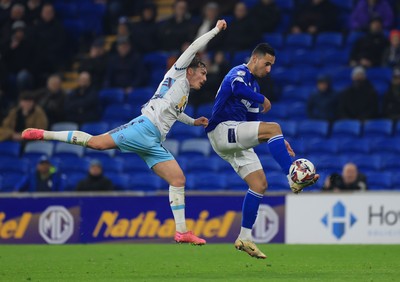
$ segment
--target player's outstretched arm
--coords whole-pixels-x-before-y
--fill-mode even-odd
[[[200,117],[194,120],[194,126],[201,126],[206,127],[208,126],[208,122],[209,122],[208,118],[201,116],[203,117]]]
[[[262,108],[261,113],[265,113],[269,111],[270,110],[272,106],[270,101],[266,98],[264,96],[264,102],[262,104]]]
[[[184,52],[178,59],[174,65],[176,70],[179,70],[187,68],[190,63],[193,59],[196,53],[201,49],[207,45],[210,40],[214,37],[221,31],[226,29],[227,28],[227,24],[225,20],[218,20],[216,25],[213,29],[196,39]]]

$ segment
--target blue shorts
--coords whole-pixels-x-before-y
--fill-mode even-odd
[[[125,124],[120,126],[108,132],[111,136],[119,149],[123,152],[133,152],[137,154],[145,161],[149,168],[151,168],[158,163],[174,159],[173,155],[165,148],[161,145],[161,134],[155,125],[145,116],[140,116]]]

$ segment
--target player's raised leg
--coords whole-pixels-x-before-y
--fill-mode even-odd
[[[235,243],[235,248],[239,250],[243,251],[247,253],[251,256],[261,259],[266,259],[266,255],[258,249],[258,248],[252,240],[252,229],[257,217],[258,209],[263,197],[265,191],[267,187],[267,183],[265,175],[262,169],[249,173],[244,179],[249,187],[243,202],[242,211],[242,224],[240,233]]]
[[[203,245],[207,242],[205,240],[196,236],[192,232],[187,230],[185,218],[185,177],[182,170],[176,160],[169,160],[162,162],[158,163],[152,167],[153,171],[158,175],[169,183],[169,199],[171,208],[174,218],[176,226],[176,232],[174,238],[177,243],[190,243],[194,245]]]
[[[54,140],[81,146],[92,148],[92,149],[103,150],[116,148],[116,144],[112,138],[108,133],[96,136],[93,136],[85,132],[81,131],[48,131],[40,129],[29,128],[22,131],[22,138],[25,140]]]

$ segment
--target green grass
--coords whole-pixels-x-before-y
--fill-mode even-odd
[[[98,244],[94,245],[0,245],[0,281],[188,281],[325,281],[400,281],[400,245],[258,245],[269,257],[265,260],[257,260],[244,253],[236,251],[232,244],[211,244],[201,247],[187,245],[169,244]]]

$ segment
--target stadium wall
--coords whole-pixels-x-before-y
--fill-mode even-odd
[[[168,195],[151,196],[118,194],[87,195],[77,194],[54,195],[22,194],[0,196],[0,244],[52,244],[101,243],[172,243],[175,227],[168,203]],[[254,242],[260,243],[325,244],[400,244],[400,193],[332,194],[306,194],[300,195],[270,195],[264,198],[253,231]],[[210,243],[233,243],[240,229],[243,195],[208,195],[189,195],[186,200],[187,210],[187,226]]]

